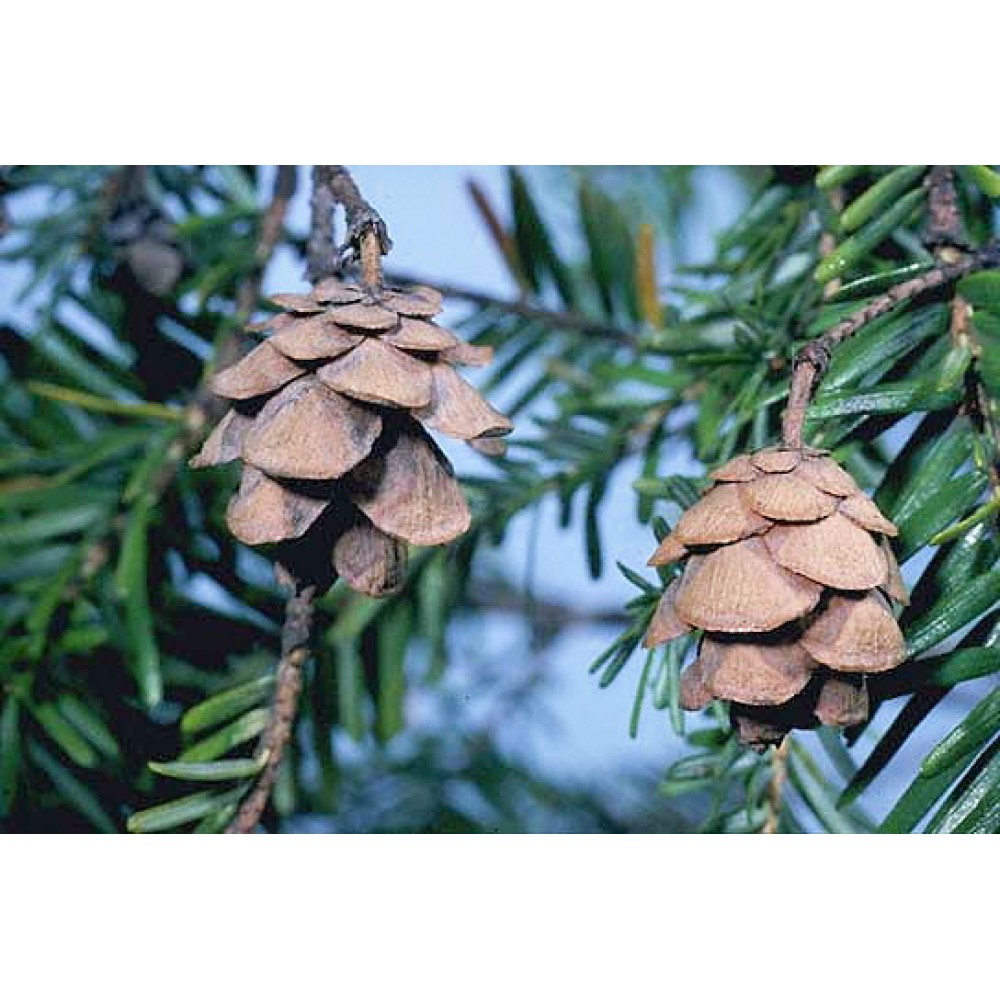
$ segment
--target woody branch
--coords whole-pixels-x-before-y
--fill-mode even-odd
[[[381,280],[381,257],[391,250],[392,244],[386,224],[380,215],[364,198],[347,168],[339,165],[321,165],[313,168],[312,226],[307,248],[307,278],[314,283],[339,272],[343,258],[352,255],[361,262],[362,280],[367,287],[377,287]],[[344,209],[346,220],[346,238],[338,253],[335,247],[332,214],[337,204]]]
[[[924,274],[896,285],[804,346],[795,356],[788,405],[783,418],[783,443],[790,447],[801,447],[807,408],[830,361],[834,349],[869,323],[903,303],[931,290],[953,282],[966,275],[981,269],[1000,266],[1000,244],[992,243],[978,251],[962,254],[952,263],[943,262]]]

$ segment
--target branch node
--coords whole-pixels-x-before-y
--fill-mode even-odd
[[[789,447],[801,447],[807,408],[818,385],[829,365],[834,348],[865,326],[902,303],[979,270],[1000,266],[1000,243],[994,241],[974,253],[959,253],[950,261],[943,260],[932,270],[894,286],[802,347],[795,356],[787,408],[783,416],[783,443]]]
[[[362,279],[366,285],[377,287],[381,282],[381,266],[379,258],[389,253],[393,245],[387,227],[379,213],[364,199],[346,166],[315,166],[313,171],[312,228],[308,246],[307,278],[313,282],[341,273],[347,263],[358,259],[362,266]],[[337,248],[333,236],[332,211],[338,204],[344,208],[346,219],[346,240]]]

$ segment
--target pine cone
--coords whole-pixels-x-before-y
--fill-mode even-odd
[[[423,427],[461,439],[493,455],[513,425],[454,370],[454,365],[483,365],[491,361],[492,349],[468,345],[430,320],[441,308],[441,295],[430,288],[368,290],[332,278],[319,282],[310,295],[280,294],[271,300],[284,310],[253,329],[271,334],[240,361],[213,377],[212,391],[234,403],[190,463],[197,468],[242,459],[243,473],[238,493],[230,502],[226,521],[236,537],[248,545],[279,544],[320,559],[355,589],[377,597],[398,590],[405,573],[407,544],[438,545],[452,540],[469,529],[470,513],[451,466]]]
[[[710,475],[717,483],[685,513],[648,562],[655,567],[683,561],[683,573],[665,589],[643,643],[649,649],[696,629],[703,630],[698,657],[681,675],[680,700],[685,710],[700,710],[715,698],[727,702],[741,742],[760,750],[780,742],[789,730],[822,724],[844,726],[861,723],[869,715],[864,675],[894,669],[905,657],[905,643],[888,599],[905,604],[909,600],[887,537],[898,532],[848,474],[822,451],[780,447],[734,458]]]

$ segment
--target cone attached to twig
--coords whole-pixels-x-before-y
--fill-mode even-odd
[[[513,424],[483,399],[453,366],[489,364],[491,350],[467,344],[432,320],[441,310],[441,294],[425,286],[406,290],[364,287],[330,278],[318,282],[311,293],[278,295],[271,299],[282,311],[254,329],[266,338],[240,361],[215,375],[211,389],[233,404],[190,463],[194,468],[241,460],[244,469],[239,490],[228,506],[227,521],[233,534],[248,545],[295,545],[321,555],[356,590],[378,596],[396,591],[404,579],[407,545],[440,545],[455,539],[469,528],[470,514],[449,462],[426,430],[461,439],[490,454],[498,454]]]
[[[650,565],[682,564],[682,573],[665,589],[643,643],[649,648],[702,629],[698,657],[682,674],[680,695],[683,708],[698,711],[715,698],[728,703],[740,741],[760,750],[780,742],[789,730],[822,724],[848,726],[863,721],[869,713],[864,675],[894,669],[905,657],[905,643],[889,603],[909,600],[888,540],[898,532],[848,474],[825,453],[809,448],[779,447],[735,458],[710,474],[715,483],[681,518],[650,559]]]

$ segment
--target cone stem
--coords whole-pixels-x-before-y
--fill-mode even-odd
[[[317,165],[313,171],[313,217],[308,249],[308,264],[307,275],[313,283],[338,273],[340,268],[339,255],[350,248],[360,258],[363,283],[370,288],[379,288],[382,281],[381,256],[389,252],[392,245],[385,222],[378,213],[364,198],[347,168],[341,165]],[[334,245],[331,213],[337,205],[342,206],[346,217],[347,229],[346,238],[338,253]]]
[[[796,359],[790,387],[788,406],[782,417],[782,435],[783,443],[786,447],[800,449],[803,443],[803,432],[806,413],[819,373],[819,368],[809,361],[800,362]]]
[[[382,284],[382,275],[381,258],[382,252],[380,238],[374,229],[370,228],[364,231],[360,238],[360,254],[362,281],[367,288],[377,289]]]

